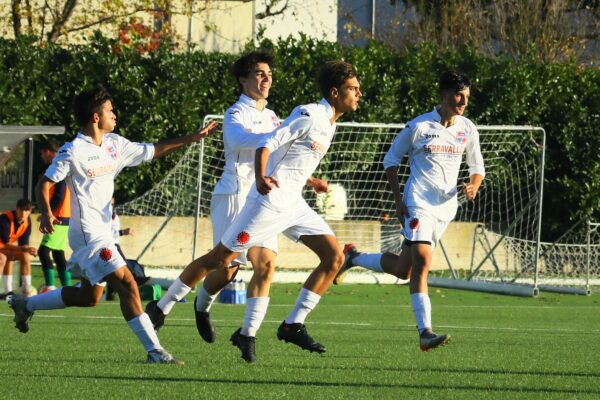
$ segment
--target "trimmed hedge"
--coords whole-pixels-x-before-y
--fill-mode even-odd
[[[276,42],[264,41],[260,45],[274,49],[278,60],[274,70],[275,83],[269,101],[272,108],[284,117],[296,105],[319,100],[318,89],[314,82],[317,69],[327,59],[342,58],[354,64],[358,71],[364,95],[360,109],[350,118],[363,122],[404,122],[432,108],[438,101],[437,78],[444,69],[455,68],[468,74],[474,82],[468,116],[478,124],[537,125],[544,127],[547,133],[546,179],[544,206],[544,239],[551,240],[585,215],[600,221],[600,136],[596,130],[600,121],[600,70],[569,64],[550,64],[537,62],[533,53],[516,62],[506,57],[487,58],[469,49],[447,53],[431,44],[399,54],[375,42],[363,48],[351,48],[303,37],[299,39],[290,38]],[[238,98],[238,88],[228,71],[235,55],[195,51],[172,53],[162,49],[143,57],[127,47],[116,53],[112,50],[115,42],[98,35],[88,45],[63,48],[52,45],[36,46],[35,38],[22,38],[16,41],[0,39],[0,124],[36,124],[65,125],[70,138],[78,131],[71,110],[71,100],[75,93],[99,83],[105,84],[114,96],[119,132],[134,140],[151,142],[184,134],[200,125],[205,114],[222,112]],[[177,159],[176,155],[120,174],[117,183],[117,200],[129,199],[147,190],[169,170]]]

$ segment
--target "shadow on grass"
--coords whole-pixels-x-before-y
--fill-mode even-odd
[[[486,369],[470,368],[437,368],[433,367],[419,368],[407,368],[375,367],[361,366],[360,369],[376,372],[419,372],[428,373],[432,372],[439,373],[466,374],[504,375],[535,376],[579,377],[588,378],[600,378],[600,372],[551,371],[519,370]],[[341,370],[356,371],[355,367],[347,366],[317,366],[311,365],[310,369],[335,370]],[[294,369],[305,369],[307,366],[295,366],[287,364],[284,367]],[[278,368],[281,366],[275,365],[271,365],[272,368]],[[346,358],[334,356],[333,358]]]
[[[261,385],[315,387],[370,388],[408,389],[449,390],[476,392],[510,392],[514,393],[587,394],[600,395],[600,390],[587,389],[583,390],[554,388],[514,387],[492,387],[469,385],[447,384],[418,384],[396,383],[372,383],[338,382],[310,381],[242,379],[208,378],[180,377],[134,376],[104,375],[87,375],[81,374],[77,375],[21,374],[8,374],[2,373],[0,376],[8,378],[18,378],[55,379],[75,379],[138,382],[183,383],[208,383],[234,385]]]

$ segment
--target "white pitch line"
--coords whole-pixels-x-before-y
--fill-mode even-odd
[[[511,332],[526,332],[572,334],[580,333],[581,329],[547,328],[500,327],[478,326],[440,325],[435,326],[445,329],[470,330],[498,331]],[[84,316],[46,315],[36,315],[36,318],[64,318],[100,320],[122,320],[122,316],[94,316],[90,315]],[[337,322],[330,321],[326,322],[311,322],[311,325],[353,326],[360,326],[367,327],[375,325],[370,323],[346,322]],[[169,321],[190,322],[196,321],[192,318],[169,318]],[[262,323],[276,324],[280,324],[282,320],[266,320]],[[226,322],[224,323],[234,322],[234,320],[220,319],[213,319],[214,322]],[[395,327],[404,328],[414,328],[414,324],[408,324],[404,325],[398,325]],[[600,334],[600,330],[585,330],[589,334]],[[0,317],[13,317],[13,314],[0,314]]]

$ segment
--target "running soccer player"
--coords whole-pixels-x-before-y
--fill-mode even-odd
[[[17,201],[15,210],[0,212],[0,270],[4,287],[4,292],[0,295],[0,299],[6,299],[15,294],[13,293],[12,282],[13,278],[12,273],[13,261],[18,260],[20,264],[21,286],[21,291],[23,295],[27,296],[31,294],[32,287],[31,282],[31,265],[30,256],[37,256],[37,250],[29,245],[29,241],[31,232],[31,220],[30,216],[32,208],[32,201],[25,199],[21,199]]]
[[[55,284],[55,272],[53,264],[53,259],[56,266],[61,284],[61,286],[71,286],[71,273],[67,269],[67,262],[64,251],[67,245],[68,241],[69,218],[71,213],[70,206],[70,193],[65,180],[57,183],[50,189],[50,202],[52,213],[61,223],[54,226],[54,231],[44,235],[38,249],[38,253],[42,267],[45,283],[44,287],[40,291],[40,293],[56,289]],[[41,143],[39,149],[41,158],[45,165],[49,166],[54,158],[55,158],[60,147],[55,141],[51,139]]]
[[[456,185],[464,152],[470,175],[470,182],[461,184],[460,188],[468,200],[473,201],[483,181],[485,173],[483,158],[480,149],[479,134],[474,124],[463,115],[469,100],[471,83],[468,77],[455,71],[448,71],[441,75],[439,85],[441,104],[432,111],[411,120],[395,139],[384,159],[384,167],[395,201],[397,217],[400,221],[404,220],[404,241],[399,255],[391,253],[359,253],[351,243],[344,247],[345,261],[334,282],[340,284],[348,270],[354,266],[360,266],[378,272],[386,272],[404,280],[410,278],[409,287],[415,317],[420,336],[420,348],[425,352],[449,341],[450,335],[437,335],[432,331],[431,310],[427,279],[434,249],[448,225],[456,215],[458,205],[457,196],[458,189]],[[397,168],[406,153],[409,157],[410,173],[402,197],[398,180]]]
[[[308,334],[304,324],[305,319],[329,287],[343,261],[343,254],[331,229],[326,223],[303,199],[302,192],[304,186],[330,147],[336,127],[335,121],[346,112],[352,112],[357,109],[361,93],[355,70],[350,64],[342,61],[332,61],[325,64],[319,76],[319,85],[324,98],[318,103],[296,107],[292,113],[272,135],[265,135],[255,154],[255,184],[244,207],[213,250],[192,262],[180,275],[178,279],[170,288],[166,296],[172,304],[187,294],[195,284],[211,270],[217,268],[226,268],[241,254],[282,232],[294,240],[300,241],[319,256],[320,263],[307,279],[292,311],[279,327],[277,335],[280,340],[293,343],[312,352],[324,353],[327,349]],[[150,315],[155,325],[163,316],[159,314]],[[243,335],[239,334],[236,340],[242,340]]]
[[[73,141],[62,146],[57,155],[36,188],[41,216],[40,229],[41,233],[53,233],[55,224],[61,224],[50,210],[50,190],[58,182],[66,179],[72,195],[71,200],[72,216],[70,220],[69,242],[73,252],[72,259],[80,270],[82,278],[80,287],[65,287],[32,297],[14,296],[10,304],[14,311],[16,328],[25,334],[29,329],[29,322],[36,310],[59,309],[72,306],[85,307],[94,306],[100,301],[105,282],[109,283],[119,295],[123,316],[148,353],[147,363],[182,363],[162,348],[147,314],[143,311],[137,285],[124,260],[115,247],[110,224],[111,217],[110,202],[113,195],[115,177],[123,168],[137,165],[165,155],[185,145],[201,140],[213,132],[217,125],[213,123],[191,135],[162,141],[155,144],[131,142],[123,137],[112,132],[116,125],[116,117],[113,111],[112,98],[103,86],[99,86],[76,96],[74,104],[75,117],[82,128]]]

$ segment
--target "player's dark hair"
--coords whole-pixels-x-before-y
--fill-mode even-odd
[[[268,64],[272,68],[275,61],[275,55],[270,50],[264,49],[258,49],[245,54],[235,61],[231,68],[231,72],[236,79],[236,81],[241,90],[242,87],[239,81],[240,78],[246,78],[253,71],[257,64],[262,63]]]
[[[46,150],[53,152],[57,152],[60,148],[60,146],[59,142],[54,139],[50,138],[44,141],[43,141],[38,144],[38,149],[39,151]]]
[[[336,60],[332,61],[327,61],[320,71],[318,78],[318,84],[322,95],[325,99],[329,97],[331,88],[335,87],[340,88],[347,80],[357,76],[356,70],[354,68],[351,64],[340,60]]]
[[[98,85],[92,89],[82,92],[74,98],[73,107],[75,117],[78,124],[82,127],[87,124],[95,113],[101,114],[103,104],[107,101],[112,101],[112,98],[106,88],[102,85]]]
[[[33,205],[32,201],[27,199],[19,199],[16,204],[16,208],[25,211],[27,211],[32,209]]]
[[[440,77],[439,83],[439,87],[440,93],[451,91],[455,93],[471,87],[471,82],[469,78],[464,74],[458,72],[454,70],[450,70],[443,73]]]

